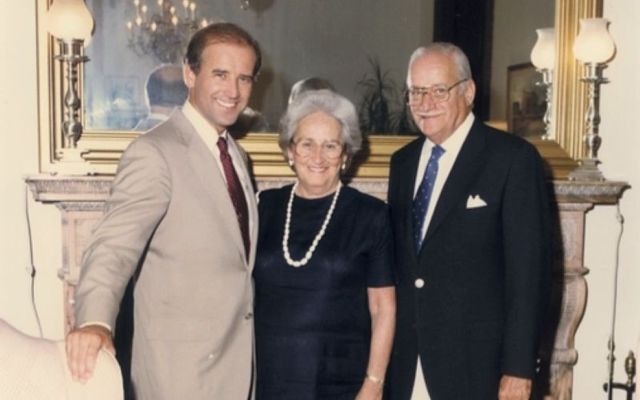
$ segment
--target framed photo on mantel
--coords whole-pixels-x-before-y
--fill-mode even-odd
[[[545,129],[543,119],[546,109],[545,90],[543,86],[537,85],[542,79],[540,74],[531,63],[524,63],[509,66],[507,76],[507,125],[508,131],[523,137],[539,137],[544,135]]]

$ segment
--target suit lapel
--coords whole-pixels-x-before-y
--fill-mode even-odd
[[[408,249],[412,250],[408,252],[414,259],[417,252],[415,248],[415,244],[413,238],[413,226],[412,209],[415,185],[420,155],[426,138],[422,137],[413,142],[407,156],[399,167],[399,172],[406,172],[403,178],[399,179],[399,196],[400,204],[408,204],[404,209],[404,214],[401,218],[406,228],[401,231],[405,233],[404,242]]]
[[[443,188],[437,203],[424,240],[425,244],[432,237],[449,214],[459,202],[464,200],[468,194],[470,185],[474,182],[475,178],[479,172],[484,161],[483,155],[485,144],[485,139],[481,123],[476,119],[457,157],[453,167]]]
[[[186,147],[186,156],[191,169],[200,182],[201,186],[208,195],[210,201],[218,213],[221,222],[226,226],[226,230],[237,248],[243,260],[245,260],[245,266],[249,265],[246,260],[244,246],[234,207],[228,194],[225,181],[213,155],[204,142],[197,133],[194,128],[181,111],[175,111],[171,118],[174,122],[181,136]],[[252,206],[249,202],[248,206],[251,211]]]

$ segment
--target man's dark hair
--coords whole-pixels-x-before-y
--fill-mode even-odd
[[[256,56],[256,60],[253,71],[253,77],[256,78],[261,66],[261,51],[258,43],[249,33],[239,26],[232,23],[214,23],[199,30],[193,35],[188,45],[186,55],[184,60],[195,74],[199,74],[203,50],[209,45],[215,43],[232,43],[247,46],[253,50]]]

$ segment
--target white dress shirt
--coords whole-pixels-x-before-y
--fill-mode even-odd
[[[193,126],[198,134],[214,157],[218,166],[222,179],[226,182],[226,178],[220,157],[220,151],[217,145],[218,138],[222,137],[227,140],[228,148],[236,173],[241,183],[247,204],[250,204],[248,196],[254,196],[252,183],[251,183],[247,174],[243,172],[246,168],[242,156],[233,140],[229,140],[229,135],[226,129],[222,132],[216,132],[210,124],[202,115],[199,111],[195,109],[191,103],[187,100],[182,108],[182,112]],[[255,218],[249,218],[249,232],[251,232],[255,223]]]
[[[453,134],[442,143],[440,145],[445,151],[440,158],[438,164],[438,171],[430,199],[425,222],[422,227],[421,239],[425,239],[424,238],[443,187],[453,166],[463,144],[470,130],[475,118],[473,113],[469,113],[460,126],[455,130]],[[428,161],[435,144],[428,139],[426,139],[423,145],[418,166],[414,188],[414,198],[422,181]]]
[[[470,112],[460,126],[455,130],[453,134],[442,143],[440,145],[445,151],[440,158],[438,164],[438,171],[429,203],[425,222],[422,227],[421,237],[423,240],[425,236],[444,185],[451,171],[463,144],[468,135],[475,118],[474,114]],[[428,161],[435,144],[428,139],[424,143],[421,153],[417,171],[414,189],[414,198],[422,181]],[[430,400],[424,379],[424,375],[422,370],[419,355],[417,361],[416,375],[412,393],[411,400]]]
[[[242,172],[242,166],[238,167],[242,157],[233,144],[229,140],[229,135],[226,129],[221,132],[217,132],[201,114],[191,104],[187,99],[181,110],[187,119],[193,126],[198,134],[214,157],[219,168],[221,175],[226,182],[224,171],[220,157],[220,152],[217,146],[218,139],[222,137],[227,140],[228,146],[228,150],[231,156],[235,170],[242,184],[243,188],[245,188],[244,174]]]

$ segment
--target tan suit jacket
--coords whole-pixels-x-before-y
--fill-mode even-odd
[[[240,229],[222,174],[213,156],[183,113],[178,110],[167,121],[134,141],[123,154],[103,218],[96,228],[84,255],[81,277],[76,293],[76,316],[78,324],[100,321],[114,326],[121,298],[128,281],[138,270],[134,296],[134,331],[132,365],[132,377],[138,400],[187,399],[243,400],[250,397],[253,345],[253,291],[251,278],[257,233],[257,210],[252,188],[247,184],[245,189],[249,211],[251,248],[249,260],[246,260]],[[229,138],[229,149],[242,182],[250,182],[245,153]]]

